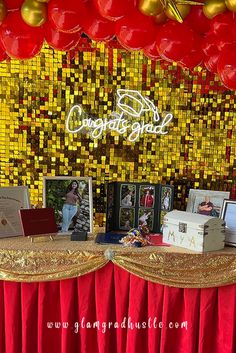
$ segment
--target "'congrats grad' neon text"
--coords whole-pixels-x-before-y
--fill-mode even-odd
[[[83,118],[83,113],[80,105],[74,105],[70,110],[66,120],[66,128],[70,133],[89,132],[92,138],[97,139],[105,132],[114,131],[122,135],[126,133],[128,134],[128,140],[132,142],[136,141],[142,134],[146,133],[160,135],[164,135],[168,133],[166,129],[173,117],[172,113],[168,113],[161,119],[157,109],[149,99],[142,96],[138,91],[126,90],[117,90],[118,99],[117,106],[121,109],[121,113],[114,112],[107,118],[100,118],[96,119],[88,118]],[[130,119],[126,119],[125,116],[131,116],[139,119],[146,111],[152,113],[153,122],[149,123],[146,123],[142,120],[141,122],[137,121],[130,121]],[[125,103],[125,100],[133,101],[137,108],[136,110],[131,106]],[[71,128],[71,124],[76,120],[76,127]],[[77,118],[74,118],[75,114]]]

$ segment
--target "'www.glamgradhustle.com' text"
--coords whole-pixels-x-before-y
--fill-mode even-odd
[[[183,329],[188,330],[188,322],[186,321],[176,322],[178,321],[167,321],[169,322],[159,321],[156,317],[150,318],[146,321],[136,321],[129,317],[125,317],[120,321],[99,321],[101,320],[93,321],[87,321],[84,316],[80,321],[75,321],[77,322],[70,323],[66,321],[47,321],[47,329],[71,329],[74,333],[78,333],[79,330],[88,329],[96,329],[105,334],[107,330],[114,329],[140,330],[145,329]]]

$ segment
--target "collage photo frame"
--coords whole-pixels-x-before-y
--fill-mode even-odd
[[[173,201],[174,191],[173,186],[156,184],[121,182],[115,182],[113,183],[109,183],[107,189],[107,199],[106,230],[109,231],[115,230],[124,231],[128,231],[133,228],[137,228],[141,226],[146,226],[152,232],[161,232],[164,215],[173,208]]]

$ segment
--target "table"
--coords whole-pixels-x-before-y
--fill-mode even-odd
[[[70,242],[66,237],[58,237],[55,241],[32,243],[26,238],[10,238],[0,240],[0,353],[7,353],[160,353],[199,353],[218,352],[231,353],[235,352],[236,264],[236,249],[230,248],[212,253],[200,254],[178,248],[148,247],[140,249],[126,248],[119,246],[96,245],[93,241],[83,242]]]

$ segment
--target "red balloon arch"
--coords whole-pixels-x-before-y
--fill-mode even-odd
[[[180,66],[191,70],[199,65],[211,72],[218,75],[223,85],[232,90],[236,90],[236,14],[236,0],[200,0],[192,1],[184,0],[182,5],[176,0],[124,0],[0,0],[0,61],[12,58],[22,60],[31,58],[39,53],[45,40],[54,50],[69,51],[79,50],[79,43],[85,34],[92,40],[110,43],[116,39],[118,46],[127,50],[143,50],[144,54],[153,60],[165,60],[169,62],[175,62]],[[174,8],[169,5],[174,3]]]

